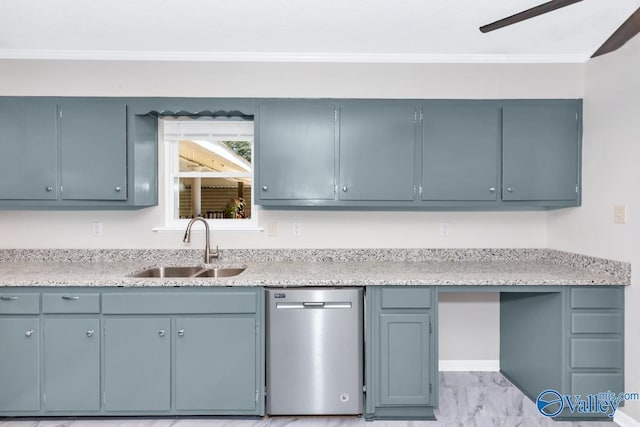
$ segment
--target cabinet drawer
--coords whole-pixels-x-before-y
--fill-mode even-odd
[[[571,394],[585,396],[592,394],[597,394],[602,392],[611,391],[617,394],[624,391],[624,379],[622,373],[579,373],[571,373]]]
[[[182,314],[199,313],[203,314],[246,313],[255,313],[257,308],[256,297],[255,293],[237,292],[206,293],[172,294],[147,292],[143,293],[125,293],[103,294],[103,313],[108,314]]]
[[[611,368],[622,369],[623,353],[623,346],[622,339],[615,338],[611,339],[585,338],[575,338],[571,340],[571,368]]]
[[[571,333],[622,333],[623,329],[623,318],[622,313],[572,313],[571,318]]]
[[[39,294],[13,293],[4,293],[0,295],[0,314],[39,314],[40,310],[39,301]]]
[[[75,293],[72,292],[68,293],[43,294],[43,313],[100,313],[99,294],[93,294]]]
[[[408,287],[397,288],[383,288],[381,291],[381,308],[431,308],[431,295],[432,293],[430,288]]]
[[[573,288],[571,291],[571,308],[622,308],[623,302],[623,291],[617,288],[607,289],[597,288],[593,289],[587,288]]]

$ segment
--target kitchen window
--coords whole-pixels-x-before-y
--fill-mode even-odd
[[[160,166],[164,168],[164,183],[165,229],[184,229],[191,218],[201,216],[207,219],[213,229],[257,229],[257,210],[253,202],[253,180],[254,122],[250,120],[204,117],[200,118],[166,117],[159,121],[160,148],[162,153]]]

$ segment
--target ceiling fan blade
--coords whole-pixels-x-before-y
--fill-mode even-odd
[[[555,10],[561,8],[583,1],[584,0],[552,0],[529,9],[480,27],[481,32],[485,33],[535,17]]]
[[[623,46],[628,41],[640,32],[640,8],[638,8],[603,44],[591,57],[592,58],[614,51]]]

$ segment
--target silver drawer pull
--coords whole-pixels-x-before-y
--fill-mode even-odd
[[[77,296],[62,296],[62,299],[67,300],[77,300],[81,297]]]
[[[160,330],[158,333],[160,337],[164,337],[166,333],[166,330]]]
[[[25,336],[27,337],[31,337],[33,335],[34,331],[35,330],[28,330],[25,332]]]
[[[180,330],[179,329],[178,334],[180,337],[184,336],[185,332],[184,330]]]
[[[87,337],[92,337],[94,334],[94,330],[90,330],[86,332]]]
[[[19,297],[15,296],[1,296],[0,299],[4,301],[13,301],[18,300]]]

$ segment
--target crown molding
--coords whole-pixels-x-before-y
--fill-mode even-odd
[[[114,51],[92,50],[74,50],[0,49],[0,59],[39,60],[119,61],[136,61],[207,62],[281,62],[304,63],[379,63],[412,64],[469,63],[479,64],[486,63],[587,63],[590,54],[537,55],[525,54],[450,54],[398,53],[370,53],[296,52],[225,52],[171,51]]]

